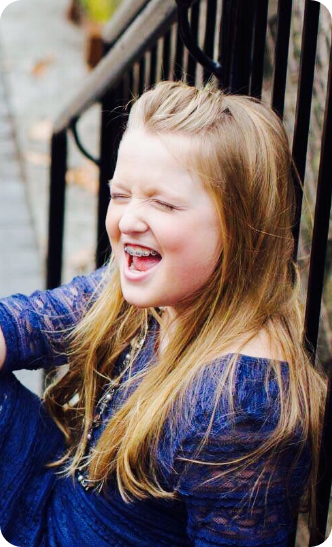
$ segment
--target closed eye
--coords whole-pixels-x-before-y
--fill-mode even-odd
[[[112,193],[111,192],[110,197],[112,200],[123,199],[127,199],[128,197],[127,195],[116,193]]]
[[[130,199],[130,196],[124,194],[111,192],[110,197],[110,199],[115,201],[124,200]],[[168,203],[158,200],[152,200],[153,202],[170,211],[179,209],[179,207],[174,206]]]
[[[178,208],[174,206],[159,200],[155,200],[155,204],[156,203],[169,210],[174,210]]]

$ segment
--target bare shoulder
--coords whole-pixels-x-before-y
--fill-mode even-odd
[[[271,359],[282,361],[286,360],[281,347],[274,341],[273,341],[265,330],[263,330],[248,342],[243,345],[243,340],[241,339],[235,341],[229,346],[225,349],[225,353],[240,353],[244,355],[253,357]]]

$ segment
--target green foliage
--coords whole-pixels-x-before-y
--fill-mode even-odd
[[[100,23],[108,21],[112,16],[120,5],[122,0],[80,0],[83,8],[87,15],[89,19],[95,22],[100,22]]]

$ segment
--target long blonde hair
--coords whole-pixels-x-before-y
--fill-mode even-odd
[[[100,490],[113,474],[124,501],[149,496],[172,498],[175,494],[164,489],[158,479],[157,446],[169,415],[180,416],[187,391],[210,363],[222,356],[230,343],[241,338],[245,344],[263,329],[279,345],[288,364],[289,383],[285,388],[280,362],[271,360],[270,373],[274,374],[279,390],[280,414],[277,425],[268,440],[241,461],[236,461],[234,468],[252,463],[263,454],[270,453],[300,431],[302,444],[310,443],[312,455],[312,486],[316,469],[321,415],[325,389],[323,381],[311,365],[303,344],[303,312],[297,268],[292,259],[293,250],[292,225],[294,218],[294,190],[291,172],[292,160],[287,135],[277,115],[266,105],[253,97],[229,95],[209,84],[200,90],[180,82],[163,82],[143,94],[132,106],[126,131],[139,128],[158,136],[178,135],[186,139],[190,147],[190,157],[186,160],[189,169],[198,174],[215,201],[219,215],[223,246],[218,264],[206,285],[188,298],[169,345],[157,362],[142,371],[139,384],[115,412],[101,436],[89,462],[89,476]],[[70,338],[69,372],[49,388],[45,395],[46,405],[67,438],[68,452],[57,465],[67,463],[66,472],[73,475],[83,458],[94,408],[120,354],[147,323],[149,314],[162,321],[154,309],[137,309],[123,299],[117,265],[112,261],[98,298],[75,329]],[[232,399],[237,360],[236,353],[220,374],[215,396],[215,409],[221,397]],[[205,441],[213,420],[212,414]]]

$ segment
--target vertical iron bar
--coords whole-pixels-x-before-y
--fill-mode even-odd
[[[320,3],[310,0],[306,0],[305,5],[302,41],[299,76],[298,95],[297,100],[292,154],[301,181],[304,182],[309,132],[315,65],[319,24]],[[299,238],[303,193],[303,190],[297,177],[293,177],[297,196],[296,205],[295,221],[293,229],[293,234],[295,243],[294,250],[294,259],[297,255]]]
[[[133,65],[130,70],[129,73],[129,90],[131,97],[133,96],[134,82],[134,65]]]
[[[224,90],[230,91],[231,83],[232,61],[234,54],[234,49],[237,36],[237,29],[238,27],[237,22],[240,5],[240,0],[223,0],[223,6],[220,29],[221,37],[219,41],[220,45],[219,57],[218,60],[222,67],[223,82],[220,82]]]
[[[264,58],[266,39],[268,12],[268,0],[255,0],[254,11],[254,28],[252,68],[250,81],[249,94],[260,99],[262,90],[264,70]]]
[[[191,16],[190,20],[193,39],[197,42],[199,33],[199,20],[200,6],[200,2],[196,2],[191,9]],[[195,85],[196,77],[197,61],[189,53],[188,60],[186,70],[185,69],[187,83],[190,85]]]
[[[254,11],[252,1],[248,2],[242,2],[238,15],[239,15],[237,22],[238,28],[238,34],[234,49],[234,55],[232,65],[232,69],[231,88],[233,92],[248,95],[249,93],[249,86],[252,58],[253,32],[253,23]]]
[[[169,30],[165,35],[163,38],[163,48],[162,69],[163,79],[168,80],[170,76],[171,54],[171,30]]]
[[[305,321],[305,327],[306,339],[315,351],[317,344],[322,294],[323,288],[324,272],[331,207],[332,191],[332,164],[331,160],[332,140],[332,91],[331,87],[332,73],[332,47],[330,53],[327,93],[323,128],[320,165],[318,179],[316,204],[310,263]],[[317,498],[317,528],[311,531],[310,545],[317,545],[324,541],[327,523],[332,476],[331,462],[332,458],[332,441],[326,435],[330,435],[331,427],[331,396],[329,392],[328,405],[324,420],[324,425],[318,475]],[[330,377],[332,373],[330,369]]]
[[[145,59],[145,55],[143,55],[140,60],[139,65],[139,94],[140,96],[143,92],[145,88],[145,70],[146,64]]]
[[[151,48],[150,67],[149,84],[150,86],[156,83],[157,79],[157,55],[158,47],[157,43]]]
[[[116,155],[121,133],[121,127],[123,124],[123,116],[121,111],[122,103],[122,81],[117,87],[109,92],[103,99],[101,105],[101,127],[100,150],[100,167],[99,180],[98,203],[97,234],[96,265],[98,267],[102,266],[106,261],[110,253],[110,247],[108,238],[105,227],[105,221],[109,200],[109,190],[108,183],[114,173],[116,162]]]
[[[46,289],[53,289],[61,284],[63,245],[64,224],[65,204],[65,192],[67,164],[67,133],[64,131],[58,134],[53,134],[51,144],[50,192],[49,211],[48,244]]]
[[[216,27],[216,20],[215,20],[217,9],[217,0],[208,0],[207,6],[206,23],[204,43],[204,53],[212,59],[214,58],[214,46]],[[208,80],[211,74],[205,67],[204,70],[204,83]]]
[[[275,69],[274,74],[271,106],[279,115],[281,119],[283,119],[287,70],[290,35],[292,10],[292,0],[279,0],[278,9],[278,23],[274,64]]]
[[[129,72],[128,72],[124,74],[123,79],[123,96],[124,104],[126,104],[130,99],[131,101],[130,83],[130,76]]]
[[[176,46],[175,54],[174,75],[174,80],[178,80],[182,79],[183,73],[183,65],[184,49],[184,45],[181,37],[180,34],[178,26],[177,25]]]
[[[252,61],[253,33],[254,11],[252,2],[244,2],[240,0],[224,0],[224,7],[223,11],[220,46],[220,54],[219,61],[223,68],[223,87],[234,93],[245,94],[249,94],[249,84]]]

